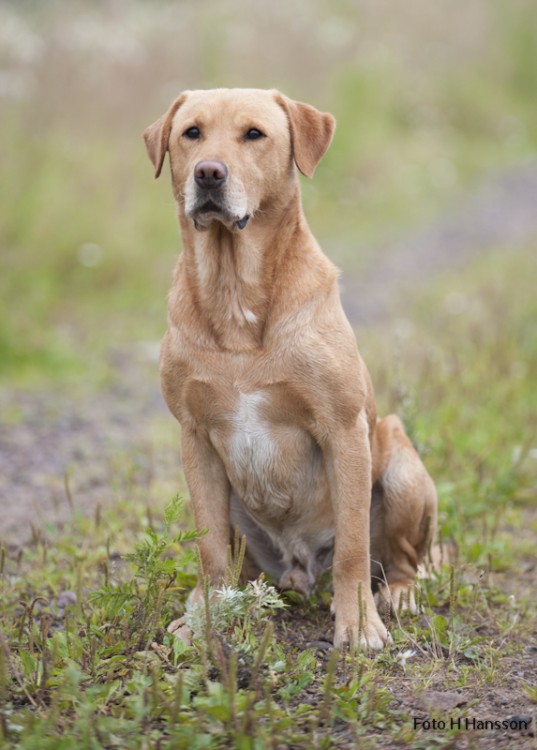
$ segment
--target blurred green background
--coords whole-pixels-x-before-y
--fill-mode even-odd
[[[315,234],[349,279],[370,264],[372,249],[445,214],[460,196],[495,172],[527,161],[537,146],[537,3],[527,0],[469,0],[462,5],[449,0],[402,2],[395,0],[294,0],[279,4],[259,0],[176,2],[123,0],[95,2],[23,1],[0,4],[1,267],[0,370],[4,382],[31,383],[70,378],[106,379],[107,353],[131,342],[158,341],[165,326],[165,297],[180,244],[167,172],[155,183],[140,134],[183,88],[223,86],[275,87],[333,113],[339,119],[336,139],[312,182],[303,181],[305,209]]]

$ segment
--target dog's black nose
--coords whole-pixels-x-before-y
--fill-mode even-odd
[[[226,165],[217,161],[204,160],[197,163],[194,170],[194,175],[195,181],[199,187],[206,189],[218,188],[226,182],[228,171]]]

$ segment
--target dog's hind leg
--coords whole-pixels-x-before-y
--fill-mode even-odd
[[[424,560],[435,534],[437,514],[437,498],[435,486],[407,435],[399,418],[393,414],[377,422],[373,439],[373,490],[371,514],[371,548],[373,587],[376,591],[377,603],[389,603],[396,612],[401,608],[416,612],[414,586],[419,564]]]

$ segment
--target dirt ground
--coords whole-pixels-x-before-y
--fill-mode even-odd
[[[521,691],[521,681],[534,683],[537,657],[537,630],[528,639],[518,643],[519,648],[515,654],[502,657],[498,672],[502,675],[501,686],[494,684],[478,687],[470,685],[456,691],[446,690],[446,671],[448,661],[439,667],[435,675],[424,686],[424,691],[416,695],[416,681],[406,677],[403,667],[395,670],[387,688],[391,696],[389,708],[417,720],[430,720],[434,717],[440,720],[457,716],[456,708],[464,709],[461,734],[450,743],[446,736],[446,744],[439,744],[438,738],[441,732],[429,732],[436,737],[431,745],[423,744],[424,748],[438,747],[459,750],[515,750],[535,750],[537,743],[535,732],[535,707]],[[328,607],[314,613],[290,607],[281,618],[277,630],[278,640],[294,646],[299,650],[316,647],[318,657],[327,663],[332,649],[330,633],[333,625]],[[529,722],[529,729],[521,731],[508,729],[484,731],[472,724],[473,719],[477,721],[512,720]],[[535,568],[510,578],[509,586],[512,590],[534,586],[537,581],[537,571]],[[407,747],[403,742],[398,743],[380,727],[373,734],[376,747],[391,750]],[[334,726],[334,737],[338,739],[338,747],[355,748],[354,740],[347,725],[342,722],[340,727]],[[478,633],[495,645],[505,644],[505,635],[483,622]],[[300,702],[318,702],[319,688],[313,685],[300,695]],[[413,664],[430,661],[430,655],[421,655],[418,650],[412,657]],[[463,662],[465,657],[459,656],[456,661]],[[428,733],[424,730],[423,737],[425,743]]]

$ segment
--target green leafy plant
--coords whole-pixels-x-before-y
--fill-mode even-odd
[[[129,561],[135,568],[131,579],[120,583],[112,581],[89,595],[89,601],[103,609],[103,619],[113,623],[128,616],[131,624],[130,632],[134,638],[134,647],[138,647],[151,641],[160,623],[165,608],[173,596],[184,589],[183,570],[195,561],[196,555],[192,549],[182,549],[181,544],[199,539],[206,532],[186,531],[172,534],[171,527],[181,519],[182,501],[177,495],[164,510],[164,528],[159,534],[150,527],[146,530],[145,537],[136,547],[135,551],[126,555],[125,560]]]

